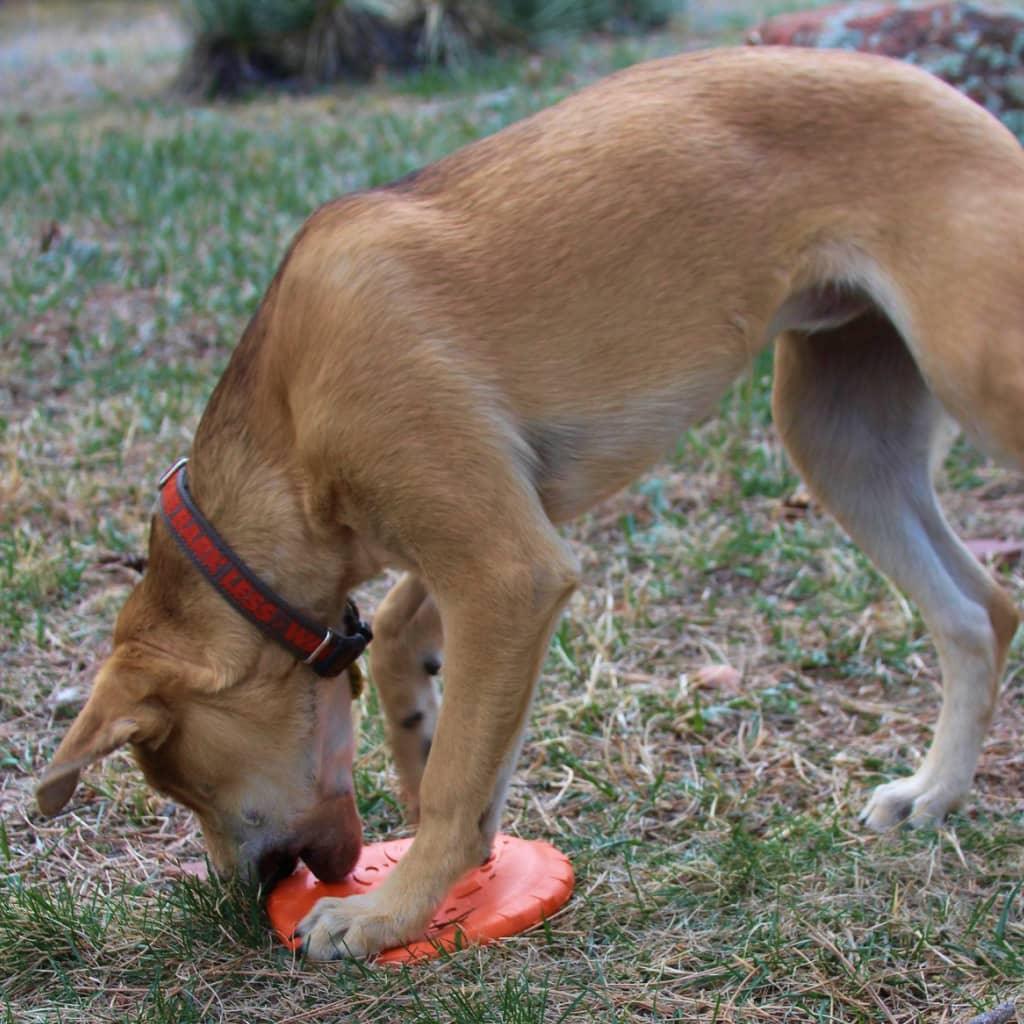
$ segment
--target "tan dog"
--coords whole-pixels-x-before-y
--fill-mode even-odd
[[[624,71],[393,186],[346,197],[317,210],[299,234],[217,387],[196,435],[188,476],[196,504],[264,582],[315,617],[337,622],[348,591],[386,565],[408,570],[378,610],[372,661],[406,798],[421,825],[410,853],[373,895],[321,902],[301,925],[311,957],[369,954],[417,935],[452,882],[489,852],[550,633],[579,576],[556,527],[635,478],[715,402],[760,349],[776,338],[775,420],[790,454],[810,485],[878,566],[917,602],[940,650],[945,694],[933,746],[916,774],[877,788],[863,814],[872,828],[937,821],[967,796],[1018,617],[1011,602],[948,529],[929,478],[944,409],[985,443],[1019,462],[1024,454],[1024,155],[1014,137],[980,108],[925,73],[877,57],[749,48],[668,59]],[[300,854],[330,877],[347,871],[359,848],[351,779],[352,724],[347,682],[325,682],[245,620],[200,577],[156,518],[147,573],[118,618],[114,651],[38,788],[41,808],[54,813],[70,796],[82,767],[121,744],[132,743],[149,782],[198,811],[217,866],[287,870]],[[443,624],[446,687],[441,713],[431,677],[440,663]]]

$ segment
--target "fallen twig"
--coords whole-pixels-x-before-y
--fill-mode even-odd
[[[1016,1019],[1016,1011],[1015,1004],[1011,1002],[1006,1002],[971,1019],[967,1024],[1006,1024]]]

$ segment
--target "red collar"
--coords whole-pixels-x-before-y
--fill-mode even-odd
[[[203,576],[233,608],[323,677],[336,677],[358,658],[372,638],[370,627],[360,619],[357,607],[351,599],[347,600],[344,618],[345,635],[317,624],[282,600],[249,569],[198,510],[187,489],[185,467],[188,459],[181,459],[165,473],[159,482],[161,512],[171,534]]]

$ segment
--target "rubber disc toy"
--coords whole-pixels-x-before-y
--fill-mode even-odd
[[[450,891],[422,937],[405,946],[382,951],[375,959],[379,962],[407,962],[431,958],[473,944],[484,944],[525,931],[540,924],[566,903],[573,889],[574,873],[568,858],[550,844],[500,834],[495,838],[492,855],[484,864],[466,874]],[[328,884],[318,881],[304,865],[276,886],[267,900],[267,911],[277,935],[287,947],[297,949],[300,942],[290,939],[295,928],[321,897],[344,897],[368,892],[381,882],[413,843],[410,838],[365,846],[355,868],[343,882]]]

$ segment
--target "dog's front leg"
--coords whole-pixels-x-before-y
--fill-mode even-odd
[[[441,667],[442,631],[440,616],[434,601],[419,578],[410,572],[391,589],[374,616],[375,641],[370,652],[371,675],[386,716],[389,739],[399,779],[407,820],[414,823],[419,821],[419,793],[423,773],[432,744],[439,711],[439,701],[435,678]]]
[[[420,792],[421,824],[416,838],[408,853],[379,887],[365,896],[321,900],[296,929],[305,953],[315,960],[367,955],[409,941],[422,933],[440,901],[459,877],[488,856],[504,798],[504,791],[526,722],[532,692],[558,615],[575,586],[577,573],[573,559],[546,520],[546,528],[515,547],[513,556],[465,566],[465,571],[443,573],[449,584],[434,587],[444,627],[446,654],[445,696]]]

